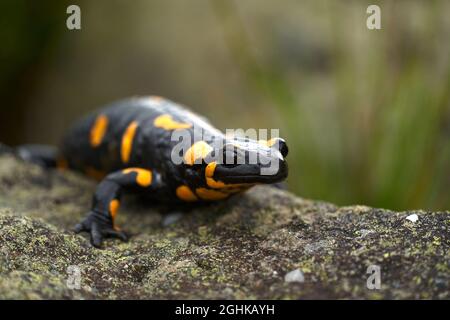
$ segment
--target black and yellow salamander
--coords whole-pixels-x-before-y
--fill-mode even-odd
[[[113,237],[127,240],[127,235],[116,226],[114,221],[119,209],[122,193],[139,193],[156,201],[170,204],[175,202],[196,203],[226,199],[235,194],[243,191],[256,184],[267,184],[280,182],[287,177],[287,165],[285,159],[289,150],[283,139],[258,140],[226,135],[216,129],[206,120],[181,105],[159,97],[152,96],[125,99],[95,111],[77,123],[68,131],[59,149],[38,145],[26,145],[16,148],[15,152],[22,158],[49,167],[67,168],[80,171],[99,180],[94,196],[91,209],[84,220],[75,226],[75,232],[90,232],[92,246],[100,247],[104,238]],[[191,137],[185,149],[181,148],[181,153],[174,152],[180,145],[180,139],[174,139],[174,133],[187,133]],[[271,165],[276,168],[269,174],[261,174],[262,169]],[[220,155],[228,161],[218,161]]]

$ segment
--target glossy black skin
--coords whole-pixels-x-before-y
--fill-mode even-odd
[[[211,143],[215,140],[223,139],[225,144],[229,142],[236,143],[236,139],[227,139],[224,134],[212,126],[206,119],[195,114],[186,108],[168,100],[149,97],[142,97],[123,100],[99,110],[82,119],[73,126],[64,138],[61,149],[63,157],[68,161],[71,169],[84,172],[87,167],[92,167],[99,171],[108,173],[131,167],[137,167],[151,170],[159,174],[166,188],[160,188],[158,193],[151,189],[147,196],[166,202],[180,201],[175,194],[176,187],[183,184],[193,189],[200,187],[208,188],[204,178],[204,171],[206,164],[190,166],[183,164],[175,165],[171,159],[171,151],[178,141],[171,141],[172,130],[166,130],[154,127],[153,122],[156,117],[165,114],[171,115],[173,120],[182,123],[191,123],[196,125],[186,130],[190,131],[193,138],[195,129],[200,139],[203,134],[204,141]],[[280,170],[276,175],[260,176],[260,165],[243,164],[233,168],[219,165],[216,171],[217,178],[224,182],[241,183],[275,183],[287,178],[287,164],[283,159],[280,163]],[[120,149],[121,139],[127,127],[133,121],[138,121],[140,125],[134,138],[130,161],[125,164],[121,162]],[[107,115],[110,124],[100,146],[93,149],[89,142],[90,131],[96,119],[99,114]],[[267,155],[268,149],[253,141],[252,146],[254,152]],[[196,138],[193,142],[203,140]],[[247,144],[252,140],[245,139]],[[227,179],[227,175],[234,178]]]
[[[226,146],[216,151],[232,157],[240,154],[247,158],[251,155],[256,156],[259,162],[255,164],[217,164],[212,178],[226,184],[244,184],[242,191],[255,184],[280,182],[287,177],[287,165],[284,159],[288,151],[284,140],[277,138],[277,143],[270,147],[249,139],[227,138],[223,133],[216,129],[205,119],[195,114],[186,108],[168,100],[156,97],[139,97],[120,101],[94,112],[78,122],[70,129],[63,139],[58,156],[66,161],[69,168],[83,172],[89,171],[103,172],[105,176],[99,184],[95,193],[91,210],[86,218],[74,228],[76,232],[86,231],[91,234],[91,242],[95,247],[100,247],[105,237],[116,237],[126,241],[127,235],[115,227],[110,205],[113,200],[120,200],[122,193],[139,193],[157,201],[171,203],[184,201],[177,196],[176,191],[177,187],[184,185],[193,190],[200,188],[215,190],[206,183],[205,172],[208,162],[208,156],[194,164],[174,163],[171,158],[173,148],[180,142],[170,139],[175,130],[155,127],[154,119],[162,115],[170,115],[174,122],[193,125],[187,129],[194,139],[188,145],[201,140],[211,145],[220,141]],[[121,156],[121,142],[127,128],[134,120],[139,124],[134,136],[129,161],[124,163]],[[99,114],[108,118],[108,127],[98,146],[93,147],[90,139],[93,126]],[[124,173],[123,169],[136,168],[148,170],[152,173],[152,184],[144,187],[137,183],[137,173]],[[47,152],[23,148],[23,157],[41,163],[51,163],[52,159]],[[263,160],[277,161],[280,169],[272,175],[262,175]],[[199,197],[195,203],[205,201]],[[229,148],[237,144],[238,148]]]

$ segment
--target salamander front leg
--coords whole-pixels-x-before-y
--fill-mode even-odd
[[[77,233],[84,231],[89,232],[91,237],[91,244],[96,247],[100,247],[104,239],[108,237],[118,238],[124,241],[128,240],[128,236],[115,225],[115,218],[120,205],[120,201],[122,193],[137,192],[145,192],[155,190],[161,186],[160,175],[150,170],[139,168],[127,168],[127,169],[115,172],[110,174],[99,183],[93,198],[92,209],[83,221],[76,225],[74,231]]]

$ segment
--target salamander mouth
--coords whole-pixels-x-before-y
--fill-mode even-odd
[[[221,180],[227,183],[262,183],[266,184],[275,183],[282,181],[286,178],[286,176],[274,175],[247,175],[245,176],[229,176],[225,178],[218,178]]]
[[[214,178],[227,183],[257,183],[268,184],[280,182],[286,179],[288,172],[287,165],[285,164],[274,174],[263,174],[259,168],[257,173],[251,173],[247,174],[243,172],[234,174],[228,170],[223,171],[221,170],[217,170]]]

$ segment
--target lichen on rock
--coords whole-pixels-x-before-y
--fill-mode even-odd
[[[18,161],[13,156],[1,155],[0,161],[0,299],[96,299],[217,298],[236,299],[363,298],[373,299],[392,298],[427,298],[450,299],[449,289],[450,273],[449,234],[450,212],[397,212],[360,206],[338,207],[328,203],[301,199],[287,192],[266,186],[260,186],[227,201],[197,208],[168,217],[162,210],[132,197],[126,198],[117,222],[134,236],[126,243],[107,239],[103,251],[91,247],[87,235],[76,235],[70,230],[84,215],[89,207],[95,183],[75,173],[43,169],[34,165]],[[368,269],[371,265],[379,265],[381,286],[379,290],[367,289]],[[293,271],[303,276],[302,281],[285,281],[285,276]],[[73,269],[80,271],[79,282],[74,281]],[[413,214],[419,218],[415,222],[405,218]]]

